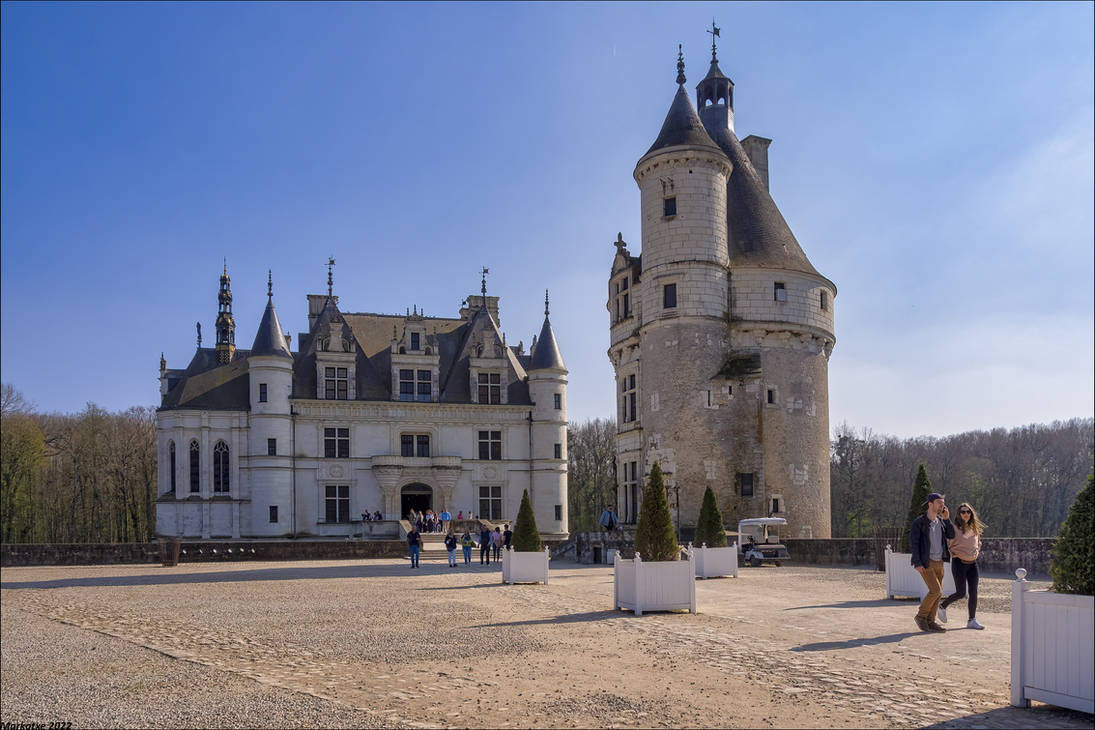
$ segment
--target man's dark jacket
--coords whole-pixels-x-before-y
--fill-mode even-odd
[[[909,541],[911,554],[911,563],[913,567],[921,566],[928,567],[930,560],[930,523],[925,513],[914,519],[910,529]],[[950,556],[947,540],[955,538],[955,529],[952,522],[948,519],[937,518],[942,521],[942,559],[944,563],[949,562]]]

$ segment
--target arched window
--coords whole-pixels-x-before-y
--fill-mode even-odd
[[[169,441],[169,480],[170,490],[173,494],[176,489],[176,449],[173,441]]]
[[[229,450],[226,444],[222,441],[218,441],[213,450],[213,489],[214,493],[227,493],[229,490]]]
[[[191,440],[189,449],[190,493],[198,493],[200,490],[200,447],[197,440]]]

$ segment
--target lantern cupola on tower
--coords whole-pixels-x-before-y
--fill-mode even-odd
[[[705,128],[713,138],[717,138],[717,131],[725,129],[734,130],[733,94],[734,84],[719,68],[715,38],[720,36],[720,30],[713,22],[711,28],[707,32],[711,34],[712,41],[710,66],[707,75],[696,87],[696,103],[700,118]]]
[[[235,352],[234,335],[235,326],[232,311],[232,295],[230,289],[230,280],[225,263],[223,272],[220,278],[220,286],[218,296],[218,313],[215,325],[216,329],[216,343],[217,361],[221,364],[227,364],[231,361]]]

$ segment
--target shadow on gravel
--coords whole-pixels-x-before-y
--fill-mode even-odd
[[[824,651],[850,649],[865,646],[900,642],[904,639],[921,634],[923,632],[906,632],[875,637],[856,638],[844,641],[822,642],[801,645],[790,649],[795,652],[812,651]]]
[[[782,610],[787,611],[809,609],[832,608],[863,608],[893,606],[900,605],[900,601],[889,599],[880,599],[876,600],[867,600],[847,601],[838,603],[791,607]]]
[[[1047,705],[1037,705],[1029,709],[1010,706],[1002,707],[988,711],[957,718],[923,727],[933,729],[968,728],[1092,728],[1092,715]]]
[[[422,569],[412,569],[407,565],[355,565],[296,567],[291,566],[257,569],[191,573],[173,573],[171,568],[164,568],[162,573],[120,576],[103,576],[34,581],[4,581],[0,586],[4,589],[43,589],[85,587],[152,586],[159,585],[291,580],[354,579],[381,577],[436,575],[452,575],[457,573],[444,564],[428,565],[424,563]],[[464,568],[464,572],[478,574],[496,571],[483,566],[484,570]]]
[[[505,626],[527,626],[551,624],[577,623],[591,622],[616,618],[626,615],[619,611],[607,610],[568,614],[543,619],[508,622],[501,622],[478,625],[470,628],[493,628]]]

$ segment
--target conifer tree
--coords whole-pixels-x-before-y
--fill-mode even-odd
[[[1095,595],[1095,494],[1093,490],[1093,476],[1089,474],[1086,486],[1080,491],[1071,507],[1053,548],[1050,572],[1053,579],[1053,590],[1057,592],[1087,595]]]
[[[931,491],[931,485],[924,464],[920,462],[914,484],[907,517],[901,537],[899,552],[910,552],[909,533],[913,520],[926,512],[925,502]]]
[[[698,547],[706,544],[707,547],[727,547],[727,542],[721,514],[714,494],[709,485],[705,491],[697,523],[693,544]]]
[[[646,561],[674,561],[679,559],[679,549],[671,519],[662,472],[659,463],[655,462],[651,471],[650,477],[644,489],[635,536],[635,551]]]
[[[523,493],[522,499],[513,532],[512,545],[514,550],[518,552],[538,552],[542,550],[542,543],[527,489]]]

